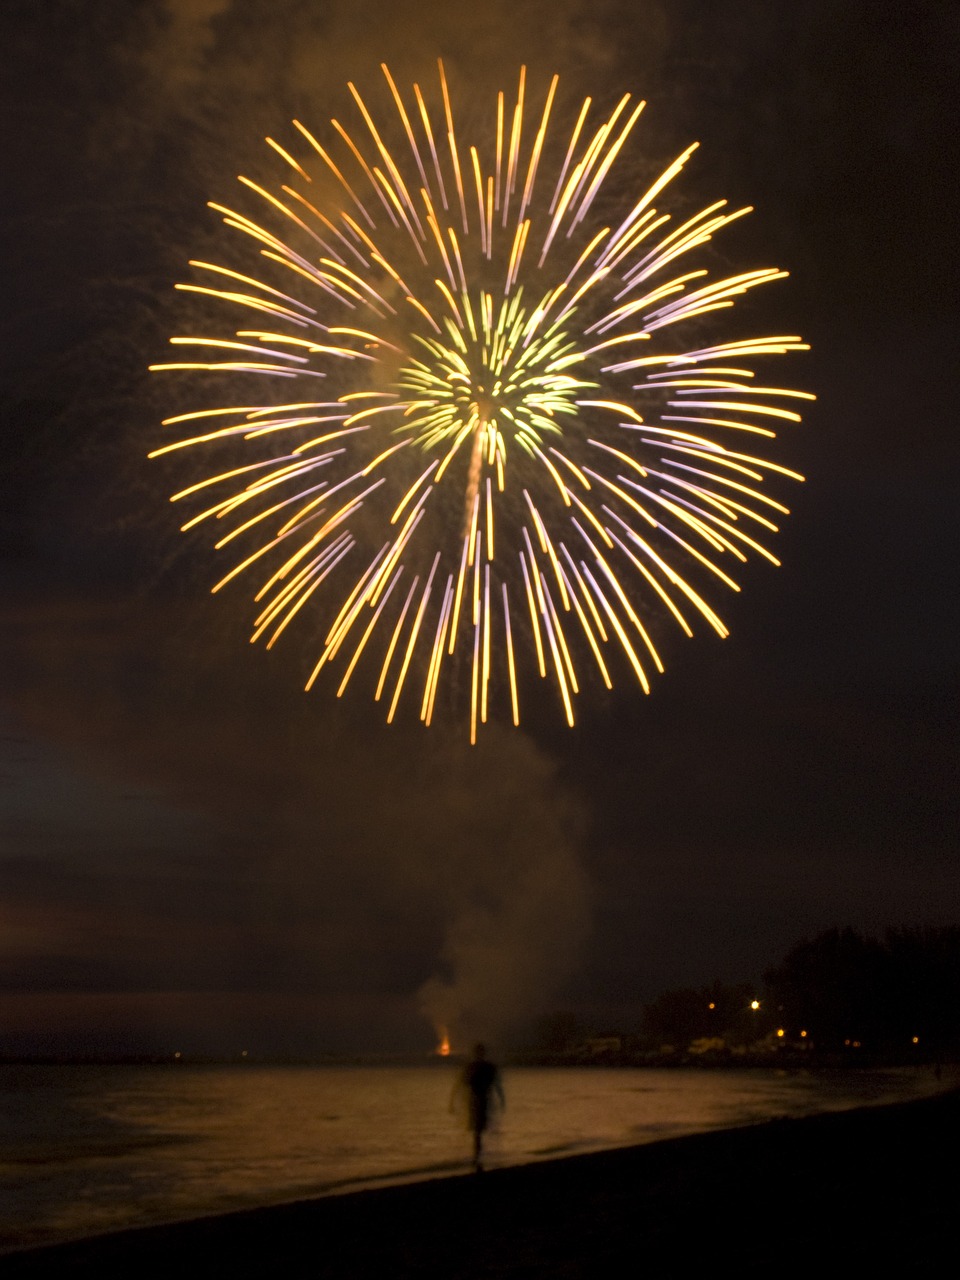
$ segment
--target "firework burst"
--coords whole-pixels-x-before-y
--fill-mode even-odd
[[[172,497],[201,504],[183,528],[210,524],[232,562],[214,590],[240,577],[256,580],[254,638],[272,646],[298,615],[318,636],[307,688],[331,673],[339,696],[362,670],[392,720],[404,694],[429,725],[445,675],[469,707],[470,738],[499,707],[519,724],[523,679],[534,671],[554,685],[569,723],[588,667],[609,687],[625,671],[648,692],[650,674],[664,669],[653,638],[666,618],[690,635],[697,619],[726,635],[704,583],[739,590],[731,572],[752,553],[778,563],[764,544],[787,509],[766,490],[769,476],[802,478],[756,453],[810,394],[756,383],[756,364],[806,346],[794,335],[703,342],[701,316],[730,308],[739,295],[787,274],[771,267],[713,279],[702,250],[718,231],[748,212],[718,201],[680,220],[654,205],[696,148],[690,146],[644,190],[622,202],[624,178],[611,179],[644,105],[627,96],[596,120],[588,98],[558,147],[548,140],[558,81],[531,110],[522,70],[516,100],[498,94],[495,126],[481,142],[467,146],[457,133],[442,64],[438,101],[431,105],[416,84],[405,99],[385,66],[390,123],[378,123],[354,85],[355,128],[334,120],[323,142],[297,120],[286,148],[268,137],[284,176],[273,191],[244,177],[246,211],[211,204],[256,266],[193,262],[194,280],[177,287],[212,301],[227,334],[172,338],[190,359],[152,366],[207,376],[214,396],[251,379],[259,403],[213,404],[166,420],[189,433],[150,455],[190,448],[214,459],[207,474]]]

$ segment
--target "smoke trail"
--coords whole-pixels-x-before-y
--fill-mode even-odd
[[[455,799],[444,804],[457,842],[448,862],[444,898],[445,929],[439,969],[419,990],[420,1007],[436,1028],[448,1028],[455,1049],[462,1049],[476,1039],[499,1042],[520,1030],[525,1021],[548,1007],[554,993],[576,966],[590,927],[590,889],[577,850],[582,822],[576,802],[560,791],[548,759],[526,738],[498,729],[474,751],[482,756],[456,768],[457,776],[446,783]]]

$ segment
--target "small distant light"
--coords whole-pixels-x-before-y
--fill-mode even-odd
[[[751,1009],[755,1011],[759,1010],[760,1006],[760,1002],[757,1000],[753,1000],[750,1005]]]
[[[809,1033],[805,1030],[801,1030],[800,1033],[801,1038],[806,1038],[808,1034]]]
[[[912,1039],[912,1043],[915,1045],[919,1043],[919,1037],[917,1036],[913,1036]]]
[[[708,1006],[709,1010],[714,1010],[716,1006],[714,1002],[710,1002]]]
[[[851,1043],[850,1039],[845,1039],[844,1044],[845,1046],[849,1047]]]
[[[180,1051],[175,1051],[173,1057],[174,1055],[174,1059],[180,1059],[182,1055]]]
[[[778,1038],[782,1038],[785,1036],[785,1032],[783,1028],[779,1028],[781,1029],[777,1029],[776,1034]]]
[[[861,1047],[861,1042],[858,1040],[854,1040],[852,1043],[853,1047],[857,1047],[857,1048]]]
[[[248,1051],[245,1049],[241,1051],[241,1057],[242,1057],[246,1058],[248,1055]]]

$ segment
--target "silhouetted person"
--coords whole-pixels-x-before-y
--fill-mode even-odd
[[[466,1064],[455,1088],[463,1091],[466,1097],[468,1112],[468,1125],[473,1136],[474,1167],[477,1172],[482,1171],[482,1147],[483,1135],[488,1126],[492,1094],[496,1093],[501,1109],[506,1105],[499,1070],[493,1063],[487,1060],[485,1046],[479,1042],[474,1048],[472,1060]]]

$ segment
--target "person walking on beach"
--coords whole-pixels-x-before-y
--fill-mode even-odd
[[[467,1103],[468,1126],[473,1136],[473,1161],[475,1172],[482,1172],[482,1151],[483,1135],[488,1126],[491,1108],[492,1095],[496,1094],[501,1110],[506,1106],[499,1069],[487,1059],[485,1045],[479,1042],[474,1047],[472,1060],[466,1064],[455,1086],[454,1093],[462,1092]]]

